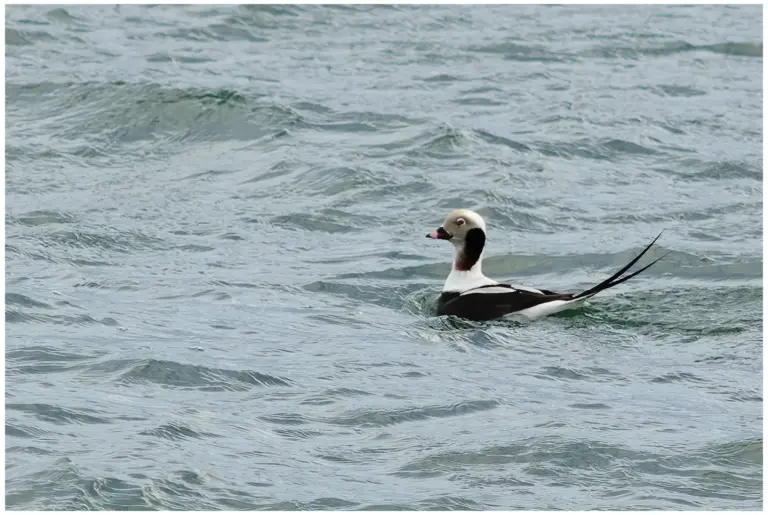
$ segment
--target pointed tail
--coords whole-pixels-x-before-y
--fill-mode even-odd
[[[663,230],[644,250],[624,267],[607,279],[597,285],[574,296],[575,299],[590,297],[602,291],[622,283],[644,271],[662,259],[669,255],[669,252],[640,269],[624,277],[619,277],[635,264],[657,241],[663,232]]]

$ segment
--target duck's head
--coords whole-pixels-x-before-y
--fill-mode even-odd
[[[428,238],[448,240],[458,246],[464,244],[468,238],[471,239],[480,233],[485,237],[486,225],[484,219],[478,213],[464,209],[459,209],[451,212],[444,220],[441,226],[436,230],[426,235]]]

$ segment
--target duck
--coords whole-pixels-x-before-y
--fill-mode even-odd
[[[457,209],[448,214],[440,227],[426,235],[428,239],[449,241],[454,247],[454,259],[451,270],[444,284],[437,303],[437,316],[450,315],[474,321],[486,321],[506,317],[530,321],[563,311],[579,308],[589,299],[601,292],[618,285],[646,270],[668,255],[664,255],[636,271],[622,277],[659,239],[663,231],[631,261],[617,272],[593,287],[577,293],[560,293],[547,289],[541,289],[498,282],[484,275],[482,271],[482,263],[487,237],[487,228],[484,218],[476,212],[466,209]]]

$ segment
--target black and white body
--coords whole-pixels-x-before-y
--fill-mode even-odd
[[[438,301],[438,315],[452,315],[476,321],[484,321],[511,315],[530,320],[581,306],[585,301],[599,292],[628,280],[653,265],[663,257],[628,275],[620,277],[642,257],[658,239],[660,234],[634,259],[618,272],[594,287],[579,293],[558,293],[548,290],[499,283],[482,274],[482,260],[486,239],[486,223],[480,215],[468,210],[455,210],[446,217],[441,227],[427,235],[427,238],[447,240],[455,246],[455,259]]]

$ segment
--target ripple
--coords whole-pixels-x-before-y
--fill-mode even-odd
[[[406,478],[412,473],[429,470],[442,470],[444,474],[454,470],[490,465],[497,466],[508,463],[534,464],[541,463],[551,463],[558,466],[576,469],[595,469],[604,468],[628,460],[640,459],[640,454],[615,446],[609,446],[595,442],[586,442],[554,440],[543,437],[532,439],[524,443],[490,447],[478,452],[471,451],[442,453],[418,460],[401,468],[398,474],[404,474]],[[642,457],[648,458],[647,454]]]
[[[430,83],[431,82],[438,82],[436,83],[445,82],[449,83],[452,82],[461,81],[462,79],[452,75],[448,74],[435,74],[437,75],[432,75],[421,79],[422,81]]]
[[[330,233],[342,233],[351,232],[356,229],[341,223],[335,223],[322,216],[318,215],[298,214],[284,215],[273,217],[269,222],[279,227],[300,229]]]
[[[215,434],[195,431],[187,425],[177,422],[162,425],[156,428],[139,432],[140,435],[149,436],[176,441],[180,440],[201,439],[212,437],[218,437]]]
[[[355,168],[345,166],[341,167],[315,167],[308,170],[296,181],[292,184],[292,188],[311,196],[320,196],[324,197],[336,195],[344,192],[357,190],[361,188],[381,186],[391,184],[391,180],[366,168]]]
[[[496,106],[505,105],[503,102],[497,101],[491,99],[485,98],[472,97],[466,98],[455,100],[453,102],[460,105],[490,106]]]
[[[698,89],[684,86],[670,85],[660,85],[653,89],[654,91],[663,96],[678,97],[688,97],[706,95],[706,91]]]
[[[103,233],[80,231],[56,231],[42,237],[46,245],[59,245],[70,248],[87,249],[91,248],[126,253],[134,252],[140,250],[161,249],[166,245],[163,239],[147,235],[137,231],[122,231],[115,235]]]
[[[125,510],[146,510],[148,506],[143,499],[143,489],[141,485],[132,483],[124,480],[112,477],[103,477],[105,478],[85,479],[81,480],[81,498],[83,503],[89,506],[90,510],[103,510],[110,506],[119,506]]]
[[[5,298],[6,305],[13,305],[25,307],[30,307],[48,309],[53,309],[53,306],[42,302],[37,301],[31,298],[21,294],[11,293],[6,293]]]
[[[748,57],[763,57],[763,43],[741,43],[727,42],[708,45],[703,45],[696,47],[699,49],[708,50],[714,53],[729,55]]]
[[[653,45],[634,47],[620,46],[602,46],[594,48],[581,54],[585,56],[593,56],[605,58],[613,58],[620,57],[634,59],[639,59],[644,56],[657,57],[663,57],[688,52],[703,51],[724,54],[751,57],[762,57],[762,44],[738,43],[722,43],[707,45],[694,45],[680,40],[659,45]]]
[[[327,436],[327,433],[322,431],[303,429],[293,429],[279,428],[273,430],[274,433],[286,438],[294,440],[304,440],[316,437]]]
[[[452,405],[423,407],[407,409],[381,410],[359,410],[344,416],[330,418],[325,421],[333,425],[360,427],[384,427],[433,418],[460,416],[479,411],[491,410],[498,406],[498,401],[467,401]]]
[[[507,42],[484,45],[471,45],[465,49],[470,52],[492,54],[502,54],[504,59],[513,61],[526,62],[557,63],[567,62],[573,58],[564,54],[559,54],[547,51],[543,46],[529,45],[525,45]]]
[[[184,364],[171,361],[149,359],[141,361],[120,376],[119,382],[126,384],[149,382],[163,386],[196,389],[203,391],[237,391],[248,390],[254,387],[287,387],[292,386],[292,382],[287,379],[251,371],[241,371],[211,368],[202,366]]]
[[[45,437],[51,433],[38,427],[21,424],[6,421],[5,433],[6,437],[21,438],[38,439],[42,437]],[[8,451],[10,454],[10,449]]]
[[[76,410],[43,403],[28,404],[24,403],[7,403],[6,409],[30,414],[41,421],[50,422],[58,425],[75,423],[84,424],[109,424],[112,422],[105,418],[89,414],[89,412],[96,413],[96,411],[91,409],[81,408]]]
[[[215,510],[216,504],[200,491],[196,485],[188,485],[181,481],[176,481],[169,479],[156,479],[150,484],[142,488],[142,499],[148,506],[156,510],[187,510],[191,509],[204,510]]]
[[[494,145],[502,145],[516,151],[523,152],[531,151],[530,147],[522,143],[517,142],[504,137],[492,134],[492,133],[480,130],[473,131],[482,139],[488,143]]]
[[[599,410],[612,409],[609,405],[601,403],[576,403],[568,406],[575,409],[595,410]]]
[[[296,425],[303,425],[308,423],[308,420],[302,415],[295,413],[275,413],[275,414],[260,416],[259,418],[264,421],[276,424],[293,426]]]
[[[46,31],[21,30],[6,28],[5,31],[5,39],[8,45],[19,46],[29,46],[33,45],[37,42],[48,42],[57,40]]]
[[[8,216],[8,223],[13,224],[18,224],[30,227],[61,224],[70,224],[75,223],[79,220],[74,214],[55,211],[43,210],[35,210],[16,217]]]
[[[409,285],[391,286],[373,286],[362,284],[350,284],[334,281],[315,281],[307,284],[303,287],[307,292],[322,293],[344,297],[351,300],[358,301],[363,301],[368,304],[394,309],[401,307],[403,300],[412,291],[413,287]]]
[[[602,369],[589,368],[585,369],[574,369],[556,366],[545,367],[538,373],[533,376],[543,379],[557,380],[598,381],[596,382],[612,381],[621,376]]]
[[[300,402],[300,404],[311,405],[326,405],[335,403],[347,397],[369,396],[373,394],[360,390],[344,388],[329,389],[320,394],[311,395]]]
[[[94,318],[89,315],[85,314],[71,316],[69,315],[46,315],[25,313],[18,310],[6,309],[6,322],[11,323],[21,323],[34,324],[38,323],[58,325],[63,326],[81,326],[100,325],[110,327],[114,327],[119,324],[113,319],[108,317],[99,320]]]
[[[276,128],[283,129],[302,126],[304,122],[300,114],[289,106],[276,103],[260,102],[259,96],[247,97],[239,92],[227,89],[216,90],[167,88],[158,84],[135,84],[120,82],[101,84],[88,82],[80,84],[42,85],[47,89],[62,92],[57,104],[50,103],[49,109],[57,113],[71,104],[78,104],[81,109],[90,108],[100,111],[105,116],[87,120],[73,115],[69,121],[70,130],[58,136],[76,140],[83,132],[101,134],[102,145],[108,141],[128,143],[152,140],[177,128],[179,123],[188,127],[185,134],[178,139],[167,143],[189,142],[199,138],[209,139],[209,134],[220,134],[219,139],[226,140],[236,139],[249,142],[274,133]],[[12,94],[30,94],[24,90],[29,86],[10,83],[8,87]]]
[[[656,150],[633,142],[619,139],[608,139],[596,144],[583,140],[573,143],[560,143],[556,144],[546,143],[537,143],[533,148],[545,155],[553,157],[574,158],[583,158],[597,160],[616,159],[625,155],[652,155],[657,154]]]
[[[80,470],[75,466],[71,459],[64,457],[56,460],[43,470],[27,473],[23,475],[24,482],[18,487],[19,479],[9,481],[14,491],[6,496],[6,502],[10,505],[23,505],[30,506],[30,509],[69,510],[85,509],[89,506],[79,502],[73,502],[73,498],[78,489],[81,476]],[[45,492],[53,497],[41,496],[38,492]]]
[[[674,373],[670,373],[651,379],[651,383],[671,383],[680,381],[687,382],[699,383],[706,382],[702,379],[693,374],[682,372],[676,372]]]
[[[655,168],[656,170],[666,175],[672,176],[686,181],[695,182],[700,182],[709,181],[715,179],[739,179],[744,178],[762,181],[763,173],[761,169],[742,162],[725,161],[715,162],[705,162],[695,159],[683,160],[679,169],[672,169],[664,167]]]
[[[20,349],[6,350],[8,373],[29,374],[45,374],[78,369],[86,366],[89,361],[96,359],[98,355],[77,354],[63,351],[55,347],[43,346],[31,346]]]

